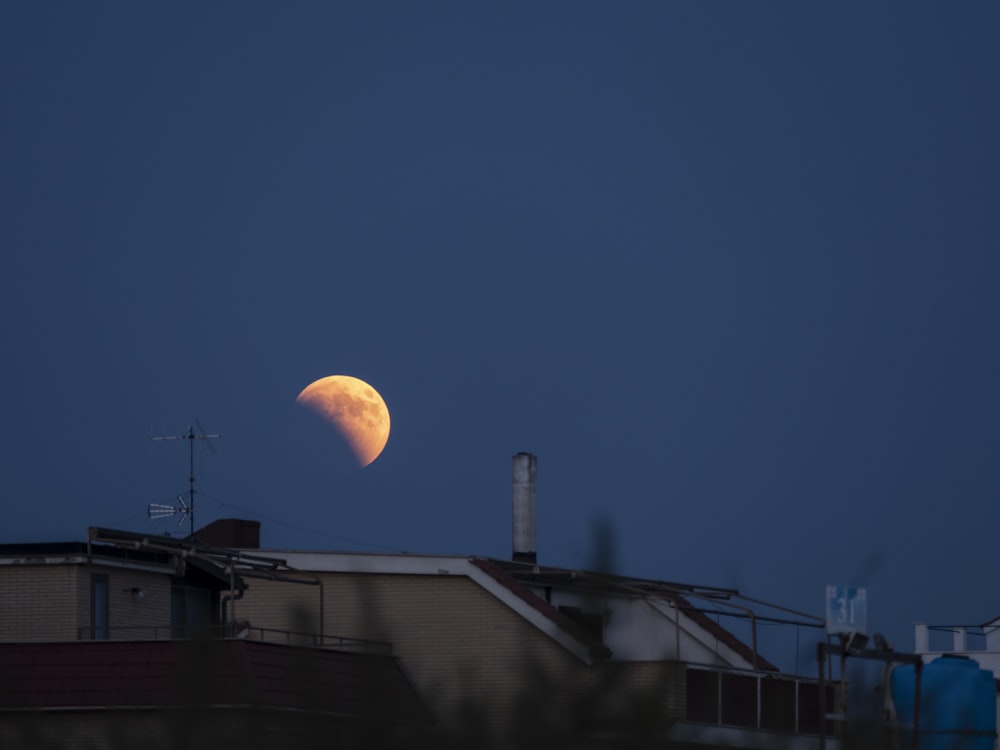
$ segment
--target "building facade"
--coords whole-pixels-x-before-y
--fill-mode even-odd
[[[238,553],[203,553],[207,548],[175,540],[112,532],[118,543],[101,542],[108,531],[92,530],[87,543],[0,545],[0,748],[113,748],[141,746],[151,749],[211,747],[234,743],[246,748],[327,747],[397,746],[416,736],[430,736],[434,719],[387,644],[341,639],[324,646],[287,632],[251,632],[225,619],[228,603],[246,588],[241,575],[278,575],[273,564],[232,564]]]
[[[237,602],[234,617],[265,629],[312,628],[321,621],[338,634],[389,641],[428,704],[447,725],[460,726],[475,715],[489,733],[530,726],[532,737],[582,730],[597,737],[632,731],[656,731],[664,742],[687,743],[691,746],[814,747],[819,743],[819,691],[816,680],[781,674],[767,659],[718,624],[693,602],[705,594],[698,588],[541,566],[536,563],[470,557],[277,551],[259,551],[321,581],[322,592],[287,586],[279,581],[253,581]],[[712,601],[728,595],[720,590],[712,590]]]
[[[389,723],[425,737],[463,738],[485,748],[492,741],[518,747],[542,746],[556,737],[575,736],[579,745],[628,744],[639,735],[675,747],[818,747],[818,688],[815,680],[780,673],[755,647],[719,625],[710,614],[739,596],[736,592],[544,566],[530,560],[504,560],[462,556],[394,555],[206,546],[197,542],[106,529],[90,529],[87,542],[52,545],[0,545],[0,668],[9,676],[0,712],[7,719],[46,714],[42,725],[57,733],[75,725],[87,737],[145,716],[165,717],[160,709],[184,705],[183,693],[146,689],[147,704],[68,705],[62,682],[80,684],[81,674],[45,666],[51,685],[28,702],[31,664],[64,647],[79,653],[68,662],[97,664],[90,648],[104,646],[111,682],[136,671],[136,659],[162,663],[164,644],[215,642],[230,663],[257,664],[264,648],[340,653],[363,664],[393,664],[397,694],[411,697],[391,704],[424,706],[432,720],[414,723],[419,711],[409,710]],[[241,693],[215,695],[215,705],[240,707],[251,715],[287,715],[288,709],[260,690],[252,700]],[[232,709],[214,716],[220,722],[206,737],[242,721]],[[311,697],[312,719],[336,714]],[[215,540],[254,544],[254,537],[218,535]],[[322,684],[342,692],[358,688],[349,680],[337,687],[336,680]],[[251,666],[240,666],[246,683],[259,679]],[[348,739],[343,726],[324,730]],[[115,695],[107,685],[94,695]],[[130,643],[146,644],[136,653]]]
[[[201,660],[204,682],[223,680],[230,689],[206,693],[221,732],[237,707],[254,716],[281,716],[325,722],[325,736],[344,744],[359,740],[357,728],[374,725],[407,731],[409,740],[469,747],[624,746],[790,748],[836,747],[819,706],[833,704],[832,689],[805,677],[783,674],[759,651],[758,624],[766,620],[736,591],[547,566],[538,563],[534,525],[534,456],[514,455],[512,558],[259,549],[259,523],[236,519],[217,521],[186,540],[92,527],[86,543],[0,546],[0,665],[10,676],[0,710],[7,717],[43,709],[72,723],[102,710],[117,720],[157,708],[177,709],[185,704],[177,658],[191,651],[170,644],[197,644],[217,656]],[[145,658],[149,664],[145,704],[133,705],[107,685],[90,691],[115,702],[102,708],[88,701],[70,707],[59,683],[85,680],[86,674],[49,665],[50,689],[29,691],[31,663],[42,663],[57,651],[97,670],[101,653],[117,667],[108,673],[119,689]],[[721,619],[734,614],[750,625],[748,641],[721,625]],[[296,681],[294,665],[326,664],[320,675]],[[162,663],[174,664],[173,689],[164,681]],[[284,691],[265,690],[267,680],[285,685]],[[797,622],[796,627],[817,627],[815,618]],[[330,690],[341,697],[340,703],[328,701]]]

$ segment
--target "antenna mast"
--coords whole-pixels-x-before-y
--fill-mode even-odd
[[[198,422],[199,432],[195,433],[194,429],[190,425],[187,434],[176,435],[154,436],[150,439],[154,441],[179,440],[188,440],[189,446],[189,480],[188,501],[186,505],[182,496],[178,496],[180,503],[179,507],[163,506],[154,504],[150,504],[148,511],[149,517],[163,517],[167,515],[180,514],[182,524],[186,514],[190,520],[190,537],[193,542],[195,528],[194,511],[195,505],[194,440],[204,440],[211,450],[211,444],[207,441],[217,438],[221,438],[221,434],[206,434]]]

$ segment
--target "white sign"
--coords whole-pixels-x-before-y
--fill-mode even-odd
[[[863,588],[828,585],[826,589],[826,630],[827,634],[852,633],[866,634],[866,592]]]

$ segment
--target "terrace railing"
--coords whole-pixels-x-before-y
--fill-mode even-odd
[[[689,665],[686,670],[686,718],[690,721],[741,728],[801,734],[819,734],[821,725],[819,684],[817,680],[765,672],[727,669]],[[834,705],[835,687],[828,682],[823,688],[827,693],[825,705]],[[832,726],[827,722],[827,733],[832,732]]]
[[[393,647],[389,642],[310,632],[246,626],[216,625],[200,626],[148,625],[144,626],[121,626],[96,628],[84,625],[78,629],[78,640],[113,640],[117,641],[158,640],[236,639],[363,653],[390,655]]]

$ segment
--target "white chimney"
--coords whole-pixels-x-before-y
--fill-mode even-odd
[[[537,460],[535,455],[522,452],[514,455],[512,463],[513,497],[513,551],[512,560],[536,563],[536,526],[535,521],[536,499],[536,480]]]

